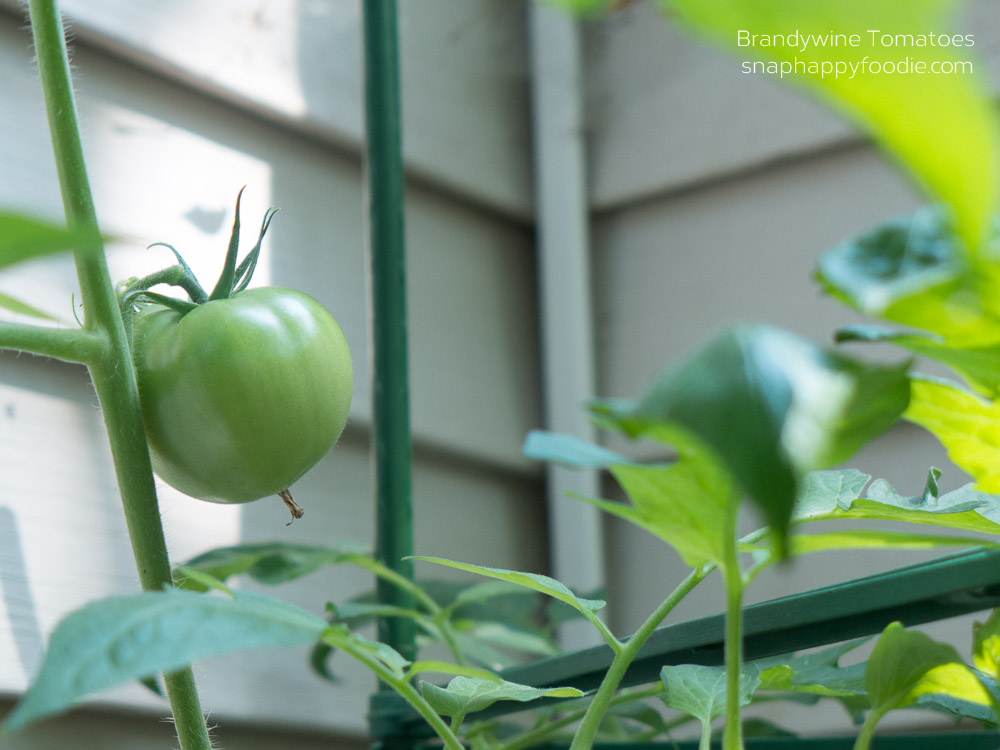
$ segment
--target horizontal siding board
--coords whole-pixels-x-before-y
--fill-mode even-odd
[[[286,124],[308,135],[358,151],[363,136],[358,3],[321,3],[304,0],[224,0],[208,3],[186,0],[164,3],[153,0],[65,0],[62,5],[80,43],[105,49],[181,83]],[[532,214],[529,150],[528,89],[523,2],[487,0],[410,0],[400,4],[400,46],[405,160],[411,171],[469,198],[524,220]],[[16,10],[17,0],[2,0],[1,4]]]
[[[910,210],[917,202],[908,184],[870,149],[859,147],[774,168],[745,179],[735,180],[668,199],[644,202],[603,215],[595,224],[595,274],[600,281],[597,302],[599,379],[604,396],[634,395],[664,364],[673,361],[724,324],[740,321],[757,321],[783,326],[825,345],[837,326],[858,322],[858,315],[821,294],[811,277],[821,254],[849,234],[861,231],[884,218]]]
[[[657,3],[635,3],[625,11],[585,24],[586,66],[591,164],[591,198],[596,210],[612,209],[645,198],[861,140],[859,135],[846,121],[828,111],[793,86],[764,76],[743,74],[740,69],[741,56],[734,51],[723,52],[689,36],[657,11]],[[1000,82],[1000,6],[988,0],[976,0],[954,28],[974,35],[978,76]]]

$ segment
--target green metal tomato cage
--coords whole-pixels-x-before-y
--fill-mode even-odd
[[[403,200],[404,180],[402,159],[396,0],[363,0],[363,12],[370,289],[372,329],[372,378],[376,552],[379,561],[407,578],[413,579],[412,553],[411,452],[409,420]],[[747,607],[745,611],[745,659],[753,660],[879,633],[894,620],[909,627],[1000,606],[1000,553],[977,550]],[[622,688],[657,681],[662,666],[674,664],[722,665],[724,626],[722,614],[661,628],[645,644],[622,683]],[[573,686],[585,691],[595,689],[612,660],[611,649],[602,645],[508,669],[501,674],[505,679],[533,686]],[[379,691],[371,697],[369,719],[372,744],[379,749],[403,750],[429,741],[432,735],[421,718],[391,691]],[[965,732],[934,735],[876,735],[874,747],[889,750],[952,748],[995,750],[999,744],[996,732]],[[854,737],[836,738],[746,740],[746,747],[758,750],[838,750],[852,748]],[[378,623],[378,637],[409,659],[415,655],[414,625],[404,618],[385,618]],[[395,586],[379,583],[379,602],[410,609],[409,596]],[[475,717],[484,718],[524,709],[501,701]],[[695,743],[679,743],[670,747],[693,748]],[[612,747],[631,750],[632,746],[619,744]]]

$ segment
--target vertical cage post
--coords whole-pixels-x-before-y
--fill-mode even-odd
[[[367,237],[372,360],[371,370],[376,516],[376,559],[412,581],[413,562],[401,559],[412,554],[411,466],[406,317],[404,214],[403,209],[404,183],[401,147],[401,125],[396,8],[396,0],[362,0],[366,146],[365,174],[368,196]],[[412,622],[405,618],[382,618],[378,624],[378,637],[410,660],[414,657],[415,632]],[[378,601],[409,609],[413,607],[412,596],[381,580],[377,582]]]

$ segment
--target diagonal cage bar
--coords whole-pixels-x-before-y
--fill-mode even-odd
[[[745,658],[750,661],[879,633],[890,623],[898,620],[908,627],[1000,606],[1000,551],[979,549],[749,606],[744,610]],[[625,687],[655,682],[662,666],[680,664],[722,665],[724,644],[724,616],[715,615],[659,628],[640,650],[620,687]],[[506,680],[534,686],[573,686],[585,691],[596,689],[612,661],[612,650],[602,645],[510,668],[500,674]],[[372,733],[396,732],[401,724],[413,724],[414,735],[426,734],[407,706],[388,694],[371,703]],[[522,710],[524,706],[499,703],[474,716],[484,718]]]

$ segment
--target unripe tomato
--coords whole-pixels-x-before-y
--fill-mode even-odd
[[[230,298],[211,300],[184,314],[153,303],[136,313],[133,323],[133,346],[142,408],[154,471],[166,482],[187,495],[217,503],[243,503],[283,492],[328,452],[344,430],[351,399],[353,380],[350,352],[341,328],[327,310],[308,295],[278,286],[239,291]]]

